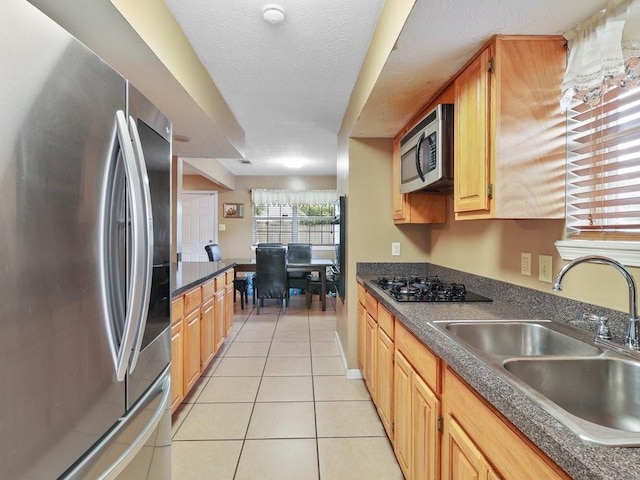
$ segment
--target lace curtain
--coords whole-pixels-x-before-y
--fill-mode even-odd
[[[338,199],[336,190],[308,190],[304,191],[284,190],[258,189],[251,190],[252,205],[274,205],[274,206],[307,204],[310,205],[328,205],[335,204]]]
[[[609,0],[606,8],[584,22],[575,29],[565,33],[569,46],[569,55],[567,68],[562,87],[561,108],[566,110],[574,97],[582,102],[592,105],[599,103],[602,97],[608,90],[617,86],[637,86],[640,82],[640,0]]]

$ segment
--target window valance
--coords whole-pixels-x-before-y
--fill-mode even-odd
[[[561,107],[566,110],[574,97],[579,100],[591,105],[597,104],[608,90],[617,86],[636,86],[640,81],[640,0],[609,0],[606,8],[588,19],[573,30],[565,33],[569,46],[569,55],[567,68],[562,87]]]
[[[252,203],[255,205],[272,205],[276,206],[289,205],[330,205],[337,202],[338,196],[336,190],[306,190],[302,191],[288,190],[258,189],[251,190]]]

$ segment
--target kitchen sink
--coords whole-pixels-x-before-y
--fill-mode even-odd
[[[597,347],[562,332],[563,325],[545,321],[479,321],[469,322],[456,321],[452,322],[435,322],[447,332],[476,350],[490,355],[508,357],[521,357],[555,355],[598,355],[602,351]]]
[[[584,440],[599,444],[621,446],[640,446],[640,362],[628,358],[602,356],[595,358],[531,358],[509,359],[503,362],[504,369],[537,394],[537,398],[547,410],[577,432]]]

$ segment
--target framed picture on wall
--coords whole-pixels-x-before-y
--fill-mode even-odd
[[[244,218],[244,203],[223,203],[223,218]]]

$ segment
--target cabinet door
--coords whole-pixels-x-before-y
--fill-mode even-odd
[[[393,438],[392,424],[393,422],[393,364],[394,346],[393,342],[385,332],[379,326],[378,331],[376,381],[376,406],[384,427],[389,437]]]
[[[490,49],[486,49],[476,60],[467,67],[455,81],[456,108],[454,141],[455,145],[454,180],[454,212],[461,212],[489,210],[490,155],[489,142],[490,136],[489,101],[490,97],[488,68],[490,53]]]
[[[413,373],[412,367],[400,352],[396,352],[394,367],[394,432],[393,441],[396,457],[404,475],[408,479],[412,478],[410,469],[412,464],[412,450],[411,446],[412,436],[411,428],[412,416],[412,409],[411,380]]]
[[[185,350],[184,357],[184,392],[188,392],[199,378],[200,368],[200,309],[197,309],[184,318],[184,346]]]
[[[437,426],[440,410],[440,402],[436,396],[422,379],[414,371],[411,387],[412,423],[412,480],[438,480],[440,438]]]
[[[207,367],[213,358],[215,349],[214,338],[214,303],[212,298],[203,304],[201,308],[200,344],[200,372],[204,372]]]
[[[446,415],[444,420],[443,453],[442,465],[443,469],[442,476],[443,480],[484,480],[488,477],[489,468],[485,459],[478,449],[468,436],[452,416]]]
[[[359,302],[358,305],[358,311],[357,315],[358,321],[358,334],[357,353],[357,357],[358,365],[363,375],[365,370],[365,337],[367,318],[366,312],[365,308],[363,304]]]
[[[375,404],[376,402],[376,359],[377,337],[377,323],[367,311],[367,321],[365,335],[365,383]]]
[[[184,397],[183,388],[183,363],[184,347],[183,324],[182,319],[181,321],[173,325],[171,333],[171,349],[172,353],[171,368],[171,404],[172,414],[177,409]]]
[[[233,326],[234,314],[234,304],[233,300],[234,294],[234,284],[232,283],[226,285],[225,292],[225,299],[224,297],[225,311],[224,321],[225,327],[225,336],[228,336],[231,331]]]
[[[225,290],[223,289],[216,292],[214,299],[214,331],[215,351],[217,352],[224,342],[225,336]]]

